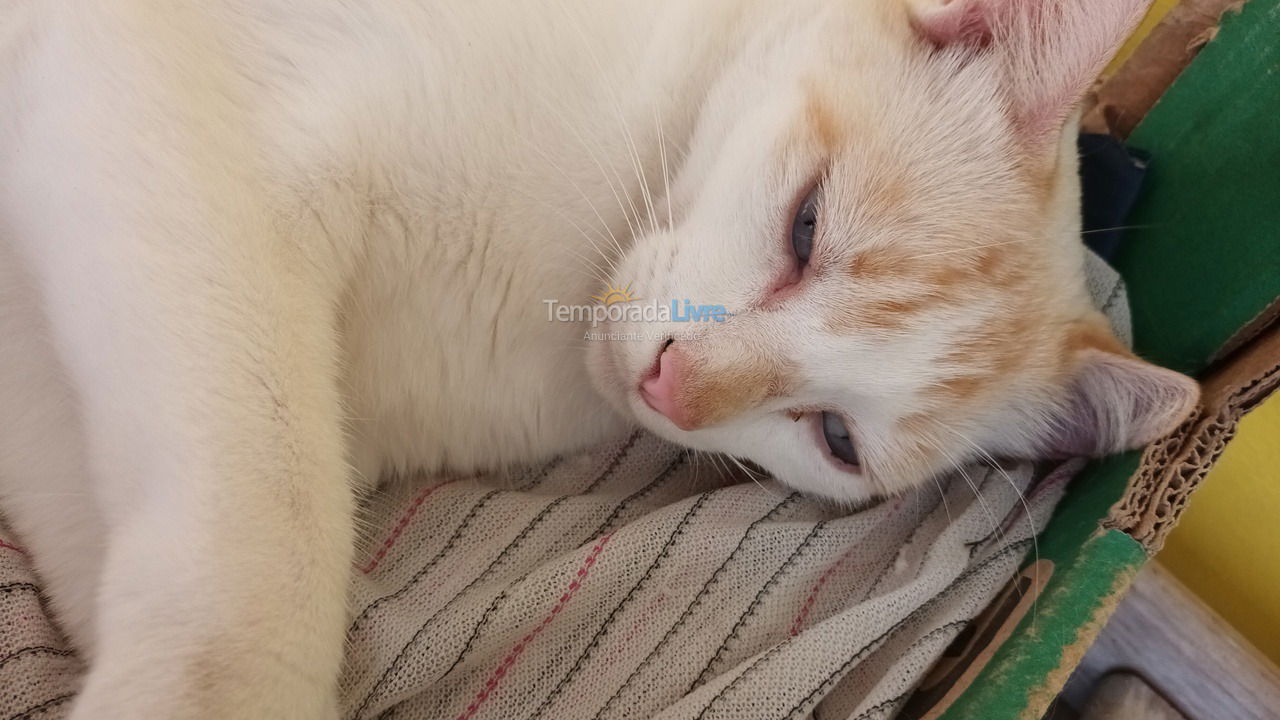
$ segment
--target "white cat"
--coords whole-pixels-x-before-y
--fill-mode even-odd
[[[362,3],[286,0],[8,0],[0,10],[0,510],[32,553],[65,630],[91,664],[73,718],[334,718],[357,493],[385,474],[510,466],[593,445],[640,425],[682,444],[751,459],[799,489],[847,501],[906,490],[956,462],[992,455],[1098,454],[1144,444],[1175,426],[1197,401],[1195,383],[1127,355],[1089,306],[1083,285],[1071,112],[1083,91],[1139,17],[1147,0],[962,0],[909,7],[898,0],[396,0]],[[557,306],[585,304],[612,287],[647,302],[721,306],[732,314],[703,322],[619,319],[600,326],[555,320]]]

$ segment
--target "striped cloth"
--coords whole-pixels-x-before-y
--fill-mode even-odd
[[[904,496],[860,508],[840,507],[796,494],[771,480],[727,472],[725,461],[690,453],[639,432],[616,444],[511,474],[459,479],[439,478],[388,488],[367,503],[368,536],[352,572],[348,662],[340,684],[345,716],[351,719],[533,720],[647,718],[678,720],[806,718],[877,720],[893,716],[943,650],[1015,572],[1050,515],[1076,465],[1037,475],[1030,465],[975,465]],[[45,614],[38,583],[14,538],[0,528],[0,719],[64,717],[83,669]],[[1121,330],[1127,327],[1127,306],[1117,278],[1103,263],[1090,261],[1090,288]]]
[[[365,555],[354,582],[355,616],[349,630],[349,664],[341,686],[349,718],[555,718],[804,718],[819,702],[834,710],[822,717],[886,717],[964,625],[1013,573],[1063,490],[1065,471],[1033,485],[1030,467],[978,467],[906,496],[852,512],[796,494],[771,481],[727,483],[717,468],[649,435],[638,434],[619,445],[546,465],[512,478],[437,482],[412,495],[395,493],[374,504],[375,517],[398,517]]]

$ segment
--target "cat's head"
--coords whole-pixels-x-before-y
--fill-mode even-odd
[[[685,160],[671,190],[672,226],[638,237],[613,279],[642,297],[727,307],[733,316],[706,322],[615,321],[606,331],[633,334],[629,339],[594,343],[590,365],[598,389],[646,427],[680,444],[750,459],[798,489],[851,501],[906,490],[962,463],[986,457],[1096,455],[1143,445],[1175,428],[1198,402],[1196,383],[1144,362],[1126,352],[1091,305],[1084,283],[1073,115],[1081,95],[1141,15],[1145,0],[923,0],[911,8],[893,0],[793,2],[778,24],[733,66],[707,99]]]

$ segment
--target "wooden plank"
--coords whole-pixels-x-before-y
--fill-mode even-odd
[[[1091,697],[1081,716],[1081,720],[1187,720],[1184,716],[1140,677],[1129,672],[1120,672],[1105,676]]]
[[[1157,563],[1150,563],[1140,572],[1131,590],[1082,661],[1063,693],[1074,707],[1085,707],[1092,691],[1104,675],[1122,669],[1140,674],[1190,720],[1274,720],[1280,713],[1280,670]]]

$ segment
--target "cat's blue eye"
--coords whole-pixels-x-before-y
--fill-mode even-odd
[[[829,449],[833,456],[845,463],[855,467],[860,464],[858,454],[850,433],[842,418],[838,415],[830,412],[823,412],[821,417],[824,437]]]
[[[813,242],[817,230],[818,218],[818,190],[816,186],[804,199],[798,207],[793,220],[791,235],[794,254],[802,267],[808,263],[811,255]]]

